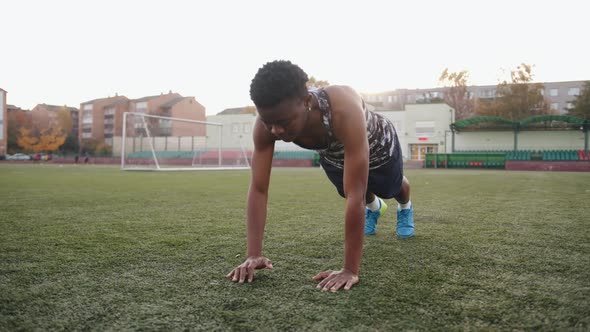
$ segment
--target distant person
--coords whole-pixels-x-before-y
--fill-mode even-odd
[[[88,153],[85,153],[84,159],[84,163],[86,166],[89,162],[89,157]]]
[[[318,151],[322,168],[341,196],[346,199],[345,226],[344,266],[341,270],[321,272],[312,278],[320,282],[317,287],[323,290],[336,291],[341,288],[347,290],[358,283],[364,236],[375,234],[378,219],[385,213],[387,206],[382,199],[394,198],[398,201],[396,233],[398,237],[406,238],[414,235],[413,207],[410,201],[410,184],[403,174],[403,163],[399,140],[393,125],[387,118],[367,110],[364,102],[357,92],[346,86],[329,86],[324,88],[308,90],[306,86],[309,77],[302,69],[288,61],[274,61],[266,64],[257,72],[250,86],[250,95],[259,112],[253,129],[254,149],[251,166],[251,180],[247,202],[247,259],[225,276],[235,282],[252,282],[255,270],[263,268],[272,269],[272,263],[262,255],[262,245],[267,212],[268,193],[275,141],[292,142],[304,148]]]
[[[74,158],[75,165],[76,164],[78,164],[79,160],[79,156],[77,153]]]

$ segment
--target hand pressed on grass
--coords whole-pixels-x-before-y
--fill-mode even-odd
[[[346,290],[349,290],[351,287],[359,282],[358,276],[352,272],[346,269],[343,269],[339,271],[334,271],[330,270],[318,273],[316,276],[312,277],[313,280],[321,280],[317,287],[322,289],[322,291],[328,291],[335,292],[342,287]]]
[[[233,282],[237,282],[242,283],[247,279],[248,283],[251,283],[253,280],[255,270],[264,268],[271,269],[273,268],[271,261],[261,255],[256,257],[249,257],[241,264],[233,270],[228,274],[226,276],[227,279],[232,279]]]

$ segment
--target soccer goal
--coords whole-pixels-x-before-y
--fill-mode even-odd
[[[197,170],[237,170],[250,168],[249,156],[241,139],[237,140],[228,138],[224,140],[224,126],[218,123],[130,112],[125,112],[123,118],[122,134],[120,144],[113,144],[120,146],[121,164],[121,170],[142,171],[174,171]]]

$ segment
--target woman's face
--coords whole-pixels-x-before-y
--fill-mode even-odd
[[[307,122],[308,110],[306,98],[297,98],[287,99],[275,106],[267,108],[258,108],[259,117],[266,128],[269,131],[279,139],[288,142],[294,141],[303,131]]]

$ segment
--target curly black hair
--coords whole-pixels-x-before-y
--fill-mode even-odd
[[[276,60],[267,63],[262,66],[252,80],[250,87],[250,96],[252,100],[257,107],[271,107],[275,106],[285,99],[296,97],[304,97],[308,94],[306,84],[308,80],[308,75],[298,66],[289,61],[281,60]]]

